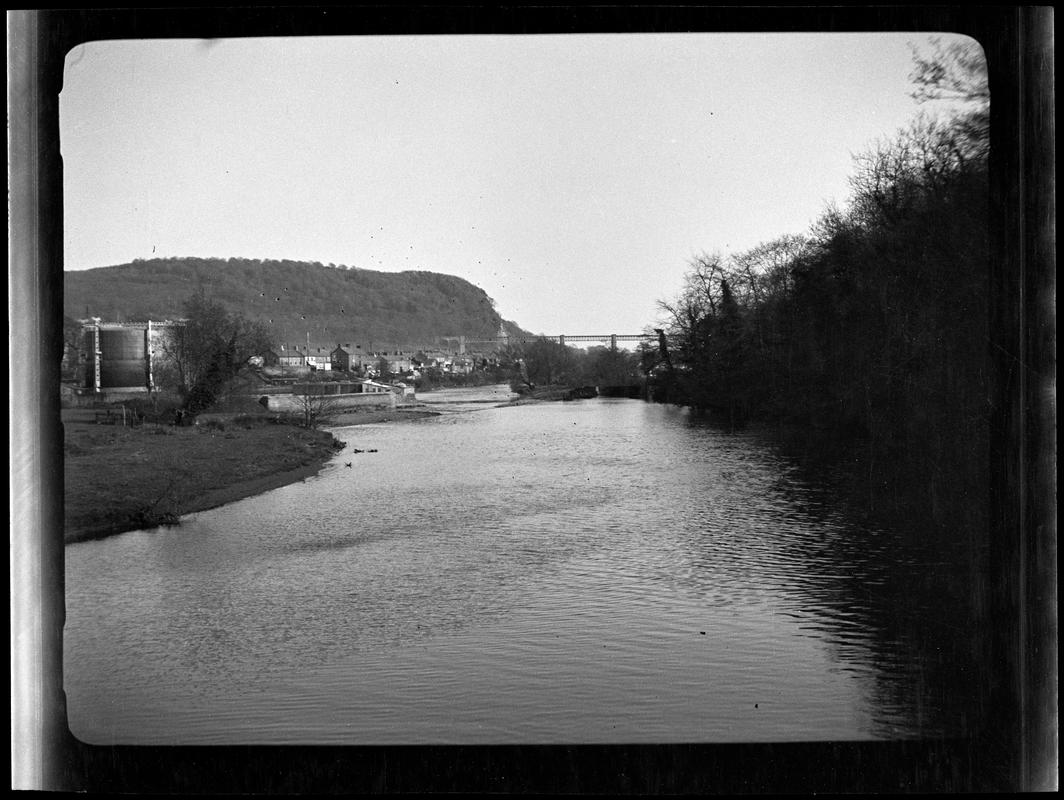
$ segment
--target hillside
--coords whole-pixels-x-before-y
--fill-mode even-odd
[[[127,264],[65,273],[64,315],[77,319],[98,315],[106,321],[158,320],[181,317],[185,300],[202,286],[213,299],[249,317],[267,321],[276,329],[278,342],[303,342],[308,335],[316,343],[362,342],[377,348],[407,345],[432,345],[442,337],[490,338],[496,336],[501,323],[511,335],[528,335],[515,324],[503,320],[494,307],[494,301],[480,288],[457,276],[421,271],[392,273],[303,262],[243,259],[166,258],[135,261]]]

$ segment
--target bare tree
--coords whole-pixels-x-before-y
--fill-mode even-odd
[[[940,39],[932,39],[932,53],[925,55],[913,48],[914,67],[910,77],[916,87],[910,95],[920,103],[943,101],[952,103],[961,110],[950,115],[957,143],[963,148],[963,155],[967,158],[986,159],[989,142],[989,115],[990,95],[987,64],[984,52],[979,44],[972,40],[954,42],[944,46]]]
[[[182,325],[172,327],[160,344],[163,356],[172,366],[180,391],[185,395],[187,404],[197,410],[210,406],[225,384],[245,367],[252,356],[260,355],[272,347],[272,342],[266,326],[259,321],[248,319],[239,313],[231,312],[218,302],[212,300],[201,290],[185,303],[186,319]]]
[[[338,384],[323,382],[312,382],[293,386],[293,393],[303,425],[309,429],[313,429],[332,420],[340,412],[341,407],[338,395],[334,390],[338,390]]]
[[[938,37],[931,40],[932,53],[925,55],[913,48],[914,68],[910,78],[916,87],[910,95],[921,102],[933,100],[956,100],[984,105],[989,102],[990,97],[986,59],[981,47],[974,40],[960,41],[944,45]]]
[[[574,360],[572,350],[563,344],[544,338],[540,338],[528,344],[524,349],[524,363],[529,383],[533,386],[542,384],[548,386],[563,383],[574,376]]]
[[[807,247],[806,237],[799,235],[784,235],[732,257],[731,284],[739,296],[750,298],[754,304],[759,304],[784,293],[790,286],[790,268]]]
[[[64,316],[62,332],[63,340],[63,351],[62,355],[63,379],[73,379],[78,373],[78,369],[81,364],[81,353],[84,346],[84,329],[78,321],[68,316]]]

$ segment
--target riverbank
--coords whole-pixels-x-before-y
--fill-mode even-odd
[[[180,516],[221,506],[314,476],[343,444],[332,435],[334,428],[435,417],[452,409],[418,403],[394,408],[352,408],[331,416],[319,431],[311,431],[265,414],[199,414],[198,425],[187,427],[149,423],[137,427],[97,424],[95,411],[84,409],[63,409],[62,416],[65,434],[65,513],[64,542],[69,544],[139,529],[179,523]],[[476,401],[504,406],[564,400],[571,388],[546,388],[501,404],[490,398]]]
[[[63,411],[65,464],[64,469],[64,542],[69,544],[142,528],[176,523],[180,516],[212,508],[306,478],[317,473],[342,444],[326,431],[312,431],[263,418],[209,419],[189,428],[149,423],[136,427],[97,424],[92,411],[69,409]]]
[[[417,419],[441,413],[419,406],[390,409],[352,409],[330,419],[326,430],[312,431],[262,415],[202,414],[197,426],[187,427],[147,423],[138,427],[97,424],[93,410],[66,409],[61,413],[65,434],[65,509],[64,540],[66,544],[110,536],[127,531],[178,523],[180,516],[214,508],[312,477],[342,445],[328,429],[348,426]]]

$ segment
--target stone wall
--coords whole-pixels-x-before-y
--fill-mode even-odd
[[[390,392],[382,393],[365,393],[334,395],[328,396],[330,403],[335,403],[337,408],[365,407],[378,408],[395,408],[396,404],[395,394]],[[301,397],[293,394],[280,394],[262,395],[268,397],[267,409],[270,411],[300,413],[303,409]]]

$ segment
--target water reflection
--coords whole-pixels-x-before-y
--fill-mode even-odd
[[[750,552],[771,554],[758,568],[787,567],[787,574],[778,576],[781,584],[793,587],[790,613],[809,633],[827,643],[834,659],[866,680],[875,714],[875,734],[888,738],[919,730],[923,736],[961,736],[973,733],[969,721],[980,719],[985,624],[972,600],[980,591],[969,582],[978,581],[986,568],[970,545],[972,532],[938,529],[915,517],[886,528],[869,523],[852,481],[844,482],[821,468],[804,468],[763,432],[735,432],[702,419],[692,419],[690,426],[742,443],[771,463],[762,492],[778,501],[765,505],[778,511],[785,534]]]
[[[378,450],[355,457],[352,470],[333,463],[314,479],[187,519],[180,529],[144,532],[68,547],[66,680],[74,732],[93,742],[566,742],[769,741],[916,736],[956,727],[961,716],[934,683],[948,678],[952,655],[936,654],[921,634],[943,610],[926,580],[927,554],[907,546],[898,535],[855,523],[826,487],[806,480],[793,463],[752,433],[726,433],[692,420],[682,409],[603,399],[483,410],[410,422],[337,429],[352,448]]]

